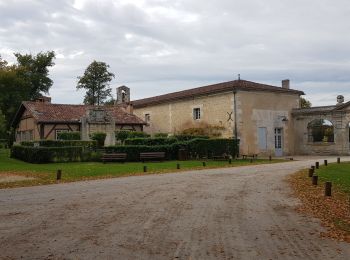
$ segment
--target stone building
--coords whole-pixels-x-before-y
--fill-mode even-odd
[[[105,145],[115,145],[115,131],[119,130],[142,131],[146,123],[135,115],[133,113],[131,104],[125,103],[119,104],[112,106],[99,106],[60,104],[52,104],[50,97],[43,97],[35,101],[26,101],[22,103],[13,121],[12,125],[15,129],[16,133],[16,142],[25,141],[41,140],[45,139],[50,140],[56,140],[59,132],[77,131],[81,132],[82,140],[89,140],[89,134],[96,132],[104,132],[107,134],[105,142]]]
[[[159,132],[173,134],[178,133],[187,128],[211,126],[220,126],[222,130],[222,137],[236,137],[240,139],[240,154],[274,155],[278,156],[295,154],[297,140],[295,139],[292,115],[292,110],[300,108],[300,96],[305,94],[301,91],[290,89],[289,80],[284,80],[281,87],[274,86],[243,80],[231,81],[172,93],[133,101],[134,113],[148,123],[144,131],[153,134]]]
[[[292,109],[294,131],[295,137],[298,141],[296,147],[295,153],[303,155],[350,155],[350,149],[349,143],[350,139],[349,127],[350,117],[350,102],[344,103],[344,97],[340,95],[337,98],[337,104],[332,106],[326,106],[298,109]]]

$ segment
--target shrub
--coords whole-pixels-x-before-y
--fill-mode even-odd
[[[66,162],[81,161],[83,153],[83,148],[78,146],[60,147],[38,147],[20,146],[16,145],[11,148],[11,157],[19,159],[27,162],[34,163],[39,163],[62,162]]]
[[[104,146],[106,135],[106,133],[102,132],[97,132],[90,134],[90,138],[95,141],[97,142],[97,146],[98,148],[102,148]]]
[[[106,147],[106,152],[113,153],[127,153],[127,160],[130,161],[139,161],[139,154],[143,152],[165,152],[166,154],[166,159],[171,160],[176,160],[178,156],[178,150],[181,148],[186,147],[186,143],[173,143],[175,144],[167,145],[156,145],[152,146],[140,145],[132,145],[112,146]]]
[[[195,136],[197,135],[189,135],[182,134],[178,135],[175,135],[174,138],[175,138],[179,141],[187,141],[198,138],[205,139],[209,139],[209,136],[201,135]]]
[[[238,153],[239,141],[240,140],[230,139],[194,139],[187,142],[187,148],[192,157],[205,157],[212,158],[212,156],[215,156],[220,155],[218,156],[225,155],[223,154],[229,155],[235,158]]]
[[[168,137],[168,133],[156,133],[155,135],[154,133],[154,138],[167,138]]]
[[[74,132],[70,131],[72,132],[62,132],[58,133],[58,139],[61,140],[79,140],[81,139],[81,135],[80,132]]]
[[[128,138],[132,139],[133,138],[149,138],[150,136],[150,135],[144,132],[130,131],[129,130],[128,137]]]
[[[176,138],[135,138],[133,139],[126,139],[125,141],[125,145],[146,145],[150,146],[157,145],[167,145],[175,143],[178,141]]]
[[[129,134],[130,131],[120,130],[121,131],[116,131],[115,134],[115,138],[123,143],[124,143],[124,141],[128,138]]]
[[[96,148],[98,142],[94,141],[90,141],[74,140],[41,140],[39,141],[24,141],[20,143],[22,147],[23,146],[34,147],[34,146],[45,147],[59,147],[76,146],[80,146],[84,148],[92,149]]]

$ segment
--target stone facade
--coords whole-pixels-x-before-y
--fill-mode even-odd
[[[296,153],[302,155],[350,155],[349,138],[350,107],[349,102],[343,105],[322,107],[316,107],[308,109],[299,109],[293,110],[293,123],[295,131],[294,132],[295,137],[298,141],[296,144]],[[315,142],[309,138],[310,133],[309,124],[315,120],[327,120],[332,123],[333,131],[334,129],[334,141],[330,142],[322,141]]]
[[[224,91],[216,93],[200,95],[181,99],[155,103],[148,105],[144,105],[143,101],[141,106],[137,100],[134,105],[134,113],[148,122],[144,130],[151,134],[159,132],[173,134],[180,133],[183,129],[204,125],[214,125],[223,127],[222,133],[222,137],[228,138],[236,136],[240,139],[240,154],[247,154],[272,155],[288,155],[295,154],[293,126],[293,122],[291,112],[293,108],[299,108],[300,104],[300,93],[290,92],[261,91],[259,89],[247,91],[242,90],[232,91]],[[275,129],[279,129],[281,137],[280,143],[281,147],[277,153],[275,146]],[[193,113],[196,108],[200,108],[200,119],[196,119]]]

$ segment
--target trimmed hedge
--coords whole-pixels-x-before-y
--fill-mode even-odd
[[[97,142],[95,141],[91,141],[73,140],[42,140],[38,141],[24,141],[20,143],[22,145],[20,146],[34,147],[36,143],[39,147],[60,147],[79,146],[85,148],[89,148],[93,149],[97,147]]]
[[[105,148],[105,149],[107,153],[127,153],[127,161],[138,161],[140,160],[139,155],[140,153],[147,152],[165,152],[166,154],[166,159],[169,160],[176,160],[178,157],[178,150],[187,146],[185,145],[187,144],[178,142],[170,145],[159,145],[155,146],[137,145],[132,145],[110,146]]]
[[[38,147],[20,146],[16,145],[11,148],[11,157],[32,163],[41,163],[64,162],[68,162],[83,161],[84,158],[83,147],[78,146],[58,147]]]
[[[173,137],[180,141],[188,141],[194,139],[200,138],[203,139],[209,139],[209,136],[199,135],[187,135],[182,134],[178,135],[174,135]]]
[[[212,156],[220,156],[225,154],[233,157],[234,159],[237,155],[239,150],[239,140],[231,139],[205,139],[197,138],[187,142],[187,147],[189,154],[193,157],[203,157],[212,158]]]
[[[61,140],[81,140],[81,136],[80,132],[76,131],[71,131],[69,132],[62,132],[58,133],[58,139]]]
[[[137,138],[131,139],[129,138],[125,140],[125,145],[146,145],[150,146],[159,145],[169,145],[177,142],[179,141],[175,138],[165,138],[161,137],[163,138]]]
[[[96,141],[98,149],[99,148],[105,147],[104,146],[104,145],[107,134],[103,132],[97,132],[90,134],[91,141],[92,140]]]

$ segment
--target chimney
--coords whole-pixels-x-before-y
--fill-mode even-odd
[[[288,79],[284,79],[286,80],[282,80],[282,88],[287,89],[291,88],[290,87],[290,80]]]
[[[337,98],[337,105],[342,105],[340,104],[344,103],[344,96],[342,95],[338,95]]]
[[[126,111],[131,114],[133,114],[133,107],[132,103],[128,103],[126,107]]]
[[[51,98],[52,97],[42,96],[38,98],[34,101],[41,103],[51,103]]]

